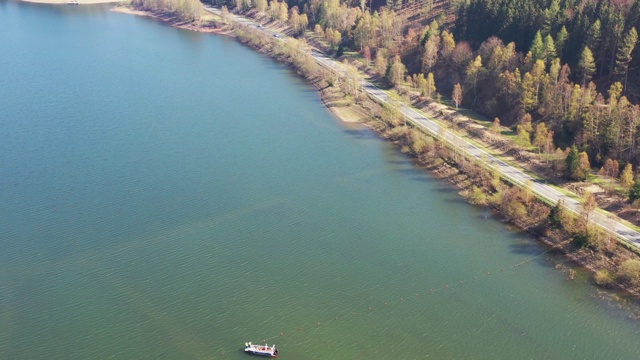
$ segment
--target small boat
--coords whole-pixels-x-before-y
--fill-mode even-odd
[[[66,3],[69,5],[79,5],[78,1],[76,0],[70,0]]]
[[[275,345],[269,346],[267,344],[263,345],[255,345],[250,342],[246,342],[245,345],[244,351],[251,354],[268,357],[277,357],[278,351]]]

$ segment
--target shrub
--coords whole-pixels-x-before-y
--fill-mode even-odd
[[[473,186],[470,193],[469,201],[473,204],[482,205],[486,205],[487,203],[487,197],[483,190],[477,187],[478,186]]]
[[[594,276],[593,274],[593,279],[596,284],[603,287],[608,287],[612,285],[614,280],[611,274],[608,270],[604,269],[595,272]]]
[[[634,259],[630,259],[624,261],[618,270],[617,278],[624,282],[628,283],[630,285],[635,287],[640,286],[640,260]]]

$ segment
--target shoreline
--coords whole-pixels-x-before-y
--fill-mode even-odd
[[[226,35],[233,37],[233,36],[229,31],[219,28],[212,24],[208,26],[198,22],[185,22],[178,19],[170,14],[157,14],[149,11],[141,10],[137,10],[124,5],[117,5],[110,9],[110,11],[126,14],[152,18],[163,22],[170,26],[178,28],[197,32],[208,33],[214,33]],[[57,0],[44,0],[47,1],[59,1]],[[121,3],[123,1],[117,1],[117,3]],[[107,2],[111,0],[103,0]],[[93,0],[87,0],[90,1],[95,1]],[[32,0],[25,0],[30,1]],[[98,1],[102,0],[95,0]]]

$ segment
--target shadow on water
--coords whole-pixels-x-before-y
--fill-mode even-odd
[[[460,197],[455,197],[453,198],[447,198],[442,200],[443,202],[453,204],[469,205],[469,204],[464,198]],[[481,218],[482,218],[482,216],[478,216]]]
[[[449,194],[457,194],[458,190],[456,188],[447,186],[448,187],[438,187],[431,190],[431,191],[440,193]],[[459,197],[459,199],[462,199],[462,197]]]
[[[343,130],[346,134],[355,139],[362,140],[368,140],[375,139],[377,138],[376,134],[366,128],[361,128],[359,129],[349,129]]]
[[[512,253],[520,255],[525,255],[533,257],[538,255],[548,250],[537,243],[531,242],[524,242],[520,241],[516,243],[517,239],[513,239],[513,243],[509,244],[509,247]],[[544,257],[540,257],[540,262],[545,263]]]

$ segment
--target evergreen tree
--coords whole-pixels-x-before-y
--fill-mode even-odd
[[[568,33],[566,27],[565,28],[564,24],[556,36],[555,42],[557,55],[561,57],[568,37]]]
[[[632,59],[632,53],[637,43],[638,39],[638,34],[635,28],[636,27],[632,27],[620,43],[616,53],[615,74],[623,78],[624,79],[623,83],[625,90],[626,88],[627,77],[629,65]]]
[[[592,52],[589,47],[585,47],[582,53],[578,64],[578,68],[580,76],[580,79],[584,85],[591,79],[596,70],[596,66],[594,57]]]
[[[595,21],[588,30],[586,36],[584,45],[592,49],[598,49],[600,44],[601,36],[601,23],[599,19],[596,19]]]
[[[633,202],[638,199],[640,199],[640,179],[634,182],[633,185],[629,191],[629,199],[632,203]]]
[[[578,175],[580,167],[580,162],[577,148],[574,144],[570,149],[565,160],[566,165],[565,170],[566,171],[565,176],[570,179],[576,179],[575,176]]]
[[[532,63],[540,59],[544,59],[544,47],[545,49],[544,43],[541,32],[537,31],[530,47],[529,52],[531,53],[532,59]]]
[[[550,34],[545,37],[543,51],[543,56],[542,60],[544,60],[547,64],[557,56],[557,51],[555,43]]]

